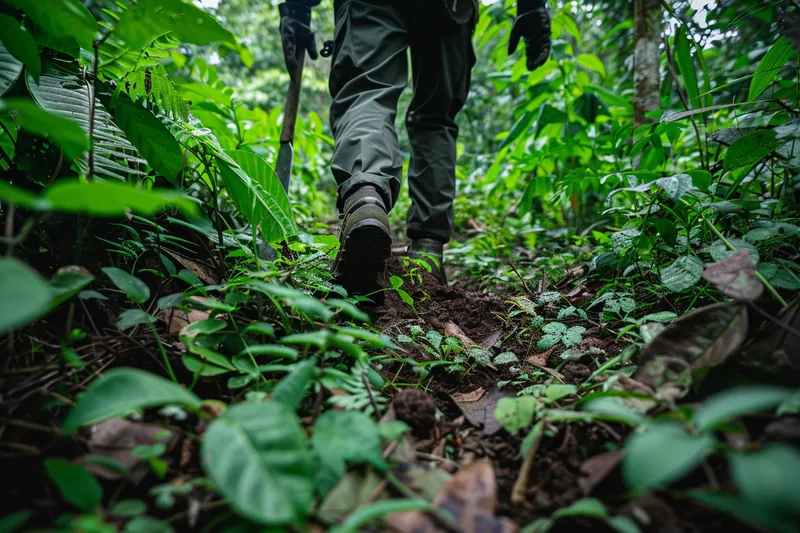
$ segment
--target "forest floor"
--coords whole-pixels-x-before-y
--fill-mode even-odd
[[[461,276],[448,286],[441,286],[425,270],[395,254],[388,266],[387,285],[402,278],[402,290],[387,290],[382,306],[368,308],[375,330],[389,335],[397,343],[395,349],[374,351],[372,359],[385,384],[368,386],[370,404],[383,412],[381,422],[404,421],[412,431],[404,441],[387,444],[383,453],[394,465],[391,476],[381,480],[362,467],[353,468],[319,504],[309,529],[322,532],[327,524],[341,523],[353,510],[385,497],[422,495],[452,513],[449,519],[416,511],[397,512],[388,517],[382,530],[404,533],[415,531],[573,531],[666,532],[721,531],[743,527],[728,515],[711,511],[685,496],[684,488],[727,485],[729,479],[721,459],[712,458],[681,480],[676,491],[653,493],[632,502],[620,469],[625,441],[633,429],[622,413],[593,416],[579,410],[591,393],[610,390],[618,382],[634,393],[652,394],[654,388],[637,380],[625,352],[632,339],[611,326],[592,305],[602,284],[579,261],[552,283],[523,276],[495,291],[476,290],[482,280]],[[75,439],[59,432],[64,409],[99,376],[116,367],[133,367],[164,375],[166,369],[158,354],[162,347],[180,381],[203,398],[242,400],[243,391],[233,390],[227,374],[197,378],[187,367],[181,329],[210,317],[208,309],[158,316],[157,336],[142,328],[126,329],[118,321],[119,306],[112,300],[89,299],[59,310],[31,328],[25,337],[9,338],[2,347],[11,355],[0,375],[0,470],[11,483],[3,500],[7,511],[32,510],[35,525],[54,524],[63,508],[41,467],[41,460],[56,457],[75,459],[100,478],[106,494],[112,494],[107,511],[93,518],[120,529],[129,516],[113,509],[123,502],[155,500],[157,518],[169,528],[148,531],[212,531],[224,514],[202,474],[198,437],[207,423],[192,417],[167,419],[163,411],[129,423],[119,417],[93,426]],[[738,344],[730,350],[716,348],[724,377],[710,375],[702,391],[696,390],[686,398],[696,404],[744,374],[769,373],[765,381],[795,384],[783,361],[748,359]],[[797,443],[798,418],[786,417],[770,426],[762,420],[747,428],[750,441],[773,440]],[[179,263],[211,287],[219,281],[202,245],[195,257],[182,257]],[[307,398],[304,422],[310,425],[319,415],[321,402],[349,392],[333,386]],[[50,341],[50,332],[64,327],[84,330],[70,345]],[[520,391],[538,399],[528,415],[521,404],[497,408]],[[673,333],[690,344],[707,342],[694,332],[691,319]],[[749,338],[761,338],[776,331],[756,316],[749,327]],[[153,279],[159,295],[182,289]],[[152,450],[156,434],[168,442],[163,449]],[[797,323],[797,306],[780,320]],[[229,314],[244,326],[255,317]],[[561,323],[562,329],[542,329],[544,321]],[[556,336],[550,348],[540,348],[547,334]],[[541,414],[540,422],[529,429],[534,409]],[[789,354],[797,344],[790,334],[785,350]],[[117,531],[86,526],[72,531]],[[124,466],[125,476],[113,471],[115,462]],[[712,320],[701,311],[694,323]],[[80,363],[63,356],[68,349]],[[105,257],[94,257],[98,270]],[[213,413],[217,408],[213,402],[204,407]]]

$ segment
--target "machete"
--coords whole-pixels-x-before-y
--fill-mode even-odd
[[[284,189],[288,193],[293,161],[293,145],[295,134],[295,130],[305,57],[305,47],[297,47],[296,57],[297,67],[294,72],[290,72],[290,82],[284,109],[284,117],[280,137],[280,146],[277,159],[276,173]]]

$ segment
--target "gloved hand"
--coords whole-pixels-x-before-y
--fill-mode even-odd
[[[298,47],[307,51],[310,59],[317,59],[318,55],[314,33],[311,28],[311,8],[308,2],[294,2],[288,1],[279,5],[280,21],[280,33],[283,47],[285,63],[291,76],[298,68],[297,55]]]
[[[527,65],[528,71],[533,71],[546,63],[549,57],[551,49],[551,29],[550,18],[547,7],[547,0],[518,0],[517,15],[512,27],[508,47],[509,56],[515,51],[522,36],[525,40]]]

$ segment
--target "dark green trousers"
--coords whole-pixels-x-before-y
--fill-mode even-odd
[[[408,177],[411,205],[408,215],[408,235],[413,239],[425,237],[447,242],[450,238],[453,220],[453,202],[456,190],[455,176],[457,127],[454,119],[465,103],[470,83],[470,73],[475,60],[471,41],[475,9],[471,0],[455,0],[461,16],[466,8],[474,15],[460,24],[443,3],[435,0],[335,0],[336,33],[329,87],[333,99],[330,115],[335,144],[332,168],[338,187],[340,208],[348,194],[364,184],[376,185],[390,208],[395,204],[401,185],[403,159],[394,125],[399,97],[408,84],[408,52],[410,48],[413,97],[406,118],[411,150]]]

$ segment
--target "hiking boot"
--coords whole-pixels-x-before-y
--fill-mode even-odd
[[[392,239],[385,205],[376,188],[372,186],[362,186],[344,200],[343,221],[340,237],[340,248],[333,266],[333,274],[336,282],[344,287],[350,295],[366,295],[382,289],[381,281],[384,276],[387,260],[391,253]],[[383,301],[383,292],[371,296],[372,300],[379,304]]]
[[[431,267],[431,273],[437,280],[441,284],[447,286],[447,281],[443,261],[443,243],[431,238],[420,238],[412,241],[409,251],[409,254],[412,259],[424,259]]]

